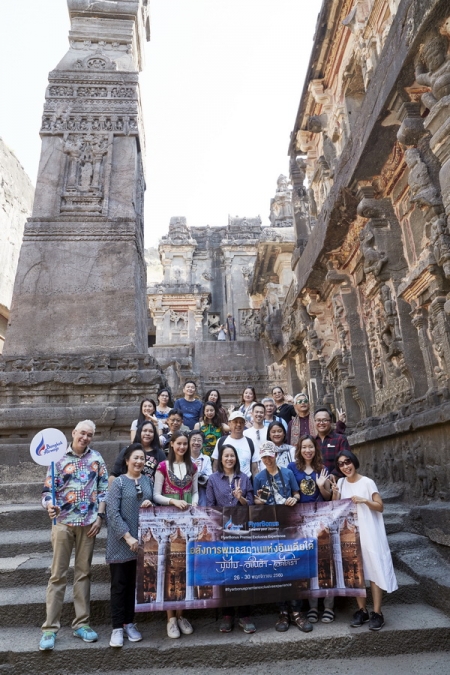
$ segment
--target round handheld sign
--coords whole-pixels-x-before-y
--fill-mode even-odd
[[[30,453],[33,460],[37,463],[44,466],[50,466],[53,462],[57,462],[63,457],[66,452],[68,444],[65,436],[60,430],[52,428],[47,428],[37,433],[30,444]]]

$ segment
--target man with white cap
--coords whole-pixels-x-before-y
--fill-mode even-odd
[[[239,411],[234,411],[229,417],[228,424],[230,428],[230,434],[227,436],[222,436],[217,442],[214,450],[212,454],[213,466],[213,470],[217,472],[218,464],[219,450],[225,442],[235,448],[239,459],[241,471],[246,474],[249,478],[258,471],[259,454],[251,438],[244,436],[244,433],[246,420],[243,412]]]

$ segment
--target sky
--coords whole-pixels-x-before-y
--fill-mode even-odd
[[[287,151],[308,64],[316,21],[323,0],[150,0],[151,40],[146,47],[146,67],[141,77],[147,143],[146,174],[145,246],[155,246],[168,229],[170,216],[185,216],[190,226],[226,226],[229,216],[252,217],[261,216],[263,224],[268,224],[270,200],[275,194],[277,177],[282,173],[288,175]],[[48,72],[54,68],[68,48],[69,19],[65,0],[16,0],[2,5],[0,28],[0,90],[3,96],[0,111],[0,135],[15,154],[35,184],[40,151],[39,131]]]

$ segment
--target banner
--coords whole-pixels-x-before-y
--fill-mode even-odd
[[[331,502],[313,502],[292,507],[258,505],[246,507],[240,506],[231,508],[191,507],[185,511],[172,507],[156,506],[140,511],[136,601],[136,611],[153,611],[249,605],[310,597],[339,596],[366,596],[356,506],[349,499]]]

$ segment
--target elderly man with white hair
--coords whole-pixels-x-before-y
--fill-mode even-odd
[[[85,420],[78,423],[72,433],[72,442],[68,446],[66,454],[55,466],[55,485],[56,499],[53,505],[51,467],[48,471],[42,494],[42,505],[48,512],[50,519],[56,519],[56,524],[52,524],[52,538],[53,558],[46,598],[46,619],[42,627],[43,633],[39,647],[41,651],[50,650],[54,648],[57,633],[60,627],[60,621],[67,581],[67,574],[73,549],[75,549],[73,592],[75,615],[72,625],[73,635],[87,642],[95,642],[99,637],[89,626],[90,604],[90,583],[91,567],[95,538],[100,531],[105,514],[105,501],[108,484],[108,476],[105,463],[101,455],[89,446],[95,432],[95,424],[90,420]]]

